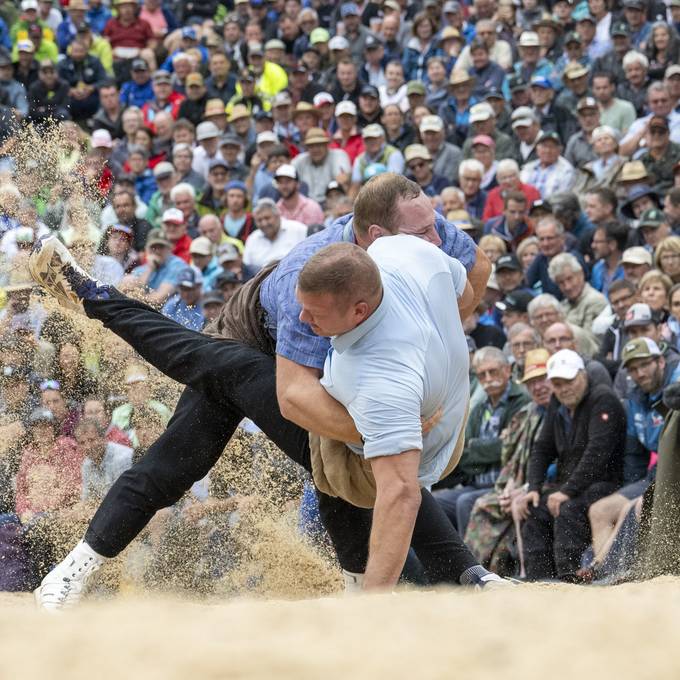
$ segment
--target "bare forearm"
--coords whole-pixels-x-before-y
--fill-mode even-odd
[[[287,392],[286,407],[282,406],[282,415],[304,429],[324,437],[348,443],[360,444],[361,438],[353,420],[344,406],[328,394],[318,381],[311,381],[302,388]]]
[[[369,550],[369,558],[365,574],[363,586],[364,590],[393,588],[397,583],[407,556],[420,502],[420,491],[412,489],[397,489],[378,494],[374,508]]]
[[[465,309],[461,309],[461,317],[466,318],[479,304],[485,292],[489,277],[491,273],[491,263],[486,255],[477,247],[476,256],[476,262],[472,269],[468,274],[468,281],[472,287],[474,295],[470,305],[466,305]]]

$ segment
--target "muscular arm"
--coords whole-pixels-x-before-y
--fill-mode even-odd
[[[463,309],[463,299],[461,299],[461,318],[464,319],[471,314],[481,301],[486,289],[487,283],[492,269],[491,262],[481,249],[477,248],[475,264],[468,274],[468,279],[473,291],[473,298],[471,303]]]
[[[362,441],[353,420],[343,405],[328,394],[319,381],[321,371],[298,364],[277,354],[276,363],[277,398],[282,415],[304,429],[334,440],[358,444]]]
[[[397,582],[406,559],[421,499],[421,494],[417,476],[421,450],[410,450],[397,455],[379,457],[371,460],[371,466],[376,482],[377,491],[369,548],[369,557],[363,584],[364,590],[370,590],[393,587]]]

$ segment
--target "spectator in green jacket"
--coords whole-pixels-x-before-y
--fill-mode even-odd
[[[508,461],[502,460],[502,445],[501,434],[512,418],[530,399],[524,388],[511,380],[511,365],[504,353],[496,347],[486,346],[475,353],[472,363],[474,371],[487,397],[470,412],[465,435],[465,446],[461,460],[455,471],[439,484],[450,488],[442,488],[434,494],[454,525],[461,534],[465,532],[472,508],[477,498],[492,490],[502,466]]]

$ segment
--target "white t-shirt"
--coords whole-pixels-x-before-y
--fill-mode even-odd
[[[281,218],[280,228],[274,240],[269,240],[261,230],[257,229],[251,233],[246,242],[243,255],[243,263],[258,270],[270,263],[283,258],[296,245],[307,237],[307,226],[300,222]]]
[[[377,310],[355,329],[332,339],[321,382],[330,395],[346,406],[365,442],[363,447],[351,447],[355,452],[368,458],[397,454],[414,449],[422,451],[418,478],[423,487],[437,482],[448,464],[461,430],[470,394],[468,349],[458,309],[458,298],[464,292],[467,276],[464,266],[433,245],[414,236],[398,235],[378,239],[367,250],[380,269],[384,291],[383,299]],[[423,439],[420,418],[432,416],[441,406],[443,414],[437,425]]]

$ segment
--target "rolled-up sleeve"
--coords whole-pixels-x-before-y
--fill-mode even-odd
[[[468,272],[474,267],[476,260],[476,244],[470,236],[450,223],[442,216],[437,213],[436,218],[435,225],[442,242],[441,248],[446,254],[460,262]]]
[[[363,454],[367,459],[382,456],[399,454],[405,451],[422,450],[422,431],[420,417],[422,406],[424,388],[422,379],[414,369],[387,361],[376,361],[369,367],[365,362],[355,398],[346,406],[364,440]]]

